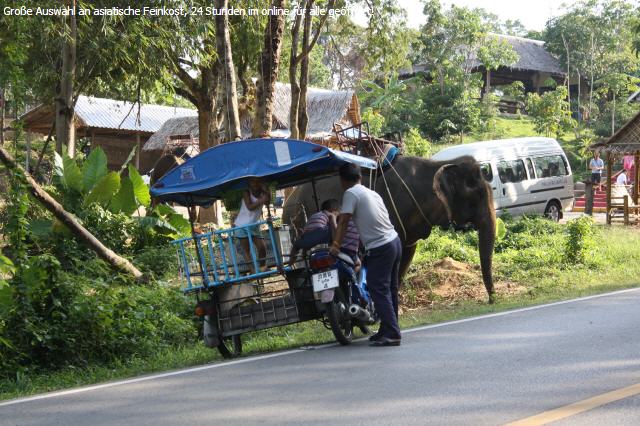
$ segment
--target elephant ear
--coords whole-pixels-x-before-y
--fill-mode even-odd
[[[455,176],[451,171],[459,166],[452,164],[445,164],[438,169],[435,174],[433,180],[433,190],[436,195],[443,205],[446,211],[447,217],[450,223],[452,220],[451,201],[452,201],[456,191]]]

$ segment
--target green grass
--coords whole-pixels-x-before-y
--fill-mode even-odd
[[[506,261],[508,254],[496,253],[494,270],[497,278],[509,278],[518,277],[518,283],[526,287],[528,291],[508,297],[498,297],[497,303],[493,305],[475,301],[462,301],[452,306],[441,306],[434,309],[408,312],[400,318],[403,328],[451,320],[549,302],[632,287],[640,285],[640,250],[637,243],[640,237],[640,232],[626,228],[611,228],[599,227],[598,250],[598,264],[587,266],[554,266],[532,270],[522,267],[515,272],[513,264]],[[55,372],[18,376],[15,381],[0,381],[0,399],[5,399],[136,376],[144,374],[222,361],[216,350],[208,349],[198,342],[197,344],[159,351],[155,356],[148,358],[135,358],[105,366],[90,366],[82,368],[69,368]],[[332,334],[319,323],[314,321],[243,335],[244,356],[330,342],[334,341]],[[427,268],[429,260],[423,257],[421,261]]]

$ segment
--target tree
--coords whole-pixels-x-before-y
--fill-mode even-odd
[[[336,7],[360,6],[364,8],[367,21],[366,27],[359,26],[348,16],[340,16],[327,22],[328,28],[321,42],[324,48],[324,61],[332,72],[332,79],[340,89],[357,89],[359,80],[378,80],[384,84],[389,78],[410,66],[411,43],[416,37],[417,31],[406,27],[406,11],[394,0],[352,0],[336,3]]]
[[[540,95],[536,93],[530,93],[527,95],[526,108],[534,123],[535,130],[540,134],[544,134],[548,137],[555,136],[559,138],[562,134],[576,125],[575,121],[571,117],[571,113],[567,97],[567,88],[564,86],[558,86],[554,91],[550,91]]]
[[[508,44],[499,40],[489,33],[490,27],[483,18],[485,11],[454,6],[444,11],[439,0],[431,0],[425,4],[424,11],[428,21],[422,26],[415,48],[416,53],[415,62],[425,64],[425,81],[419,91],[423,109],[420,114],[419,129],[433,139],[439,139],[449,134],[461,134],[474,128],[479,124],[481,110],[478,102],[482,81],[474,70],[479,64],[489,71],[504,65],[509,65],[517,60],[517,55]]]
[[[222,72],[224,104],[224,117],[226,136],[227,140],[237,140],[241,139],[241,131],[238,106],[235,71],[230,36],[228,15],[226,13],[221,15],[216,15],[216,31],[217,57],[219,64],[219,68]],[[216,8],[219,10],[227,10],[228,6],[228,0],[216,0]]]
[[[291,139],[305,139],[308,121],[306,97],[309,77],[309,55],[316,44],[329,15],[328,11],[334,7],[336,0],[329,0],[326,6],[325,13],[319,20],[314,35],[312,30],[313,17],[311,13],[315,4],[315,0],[303,0],[298,6],[306,12],[304,14],[300,13],[296,14],[291,31],[291,44],[289,68],[289,79],[291,87],[290,121]],[[300,26],[303,26],[302,40],[300,41]],[[300,66],[300,75],[298,80],[297,74],[298,66]]]
[[[255,137],[262,137],[270,135],[272,125],[273,103],[278,72],[279,68],[282,42],[285,23],[283,11],[285,7],[285,0],[272,0],[271,7],[279,13],[274,14],[270,14],[264,33],[264,43],[259,65],[259,75],[257,80],[256,109],[256,114],[253,123],[252,135]]]
[[[547,49],[558,56],[564,67],[568,69],[570,78],[578,79],[585,76],[589,81],[588,112],[590,117],[595,116],[594,93],[600,80],[607,74],[614,73],[634,74],[640,65],[640,61],[633,51],[633,23],[635,19],[632,6],[627,2],[616,0],[582,0],[568,9],[566,13],[549,21],[543,34]],[[576,102],[580,102],[580,93],[577,93]]]
[[[67,0],[65,6],[74,12],[65,16],[64,20],[62,36],[62,54],[61,52],[62,63],[58,94],[55,99],[56,152],[62,153],[62,147],[66,145],[70,157],[75,157],[75,151],[74,98],[74,84],[76,76],[76,53],[77,35],[76,0]]]

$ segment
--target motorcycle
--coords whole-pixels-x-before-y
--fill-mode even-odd
[[[353,340],[353,329],[356,325],[365,335],[370,333],[368,326],[374,324],[378,321],[374,305],[368,291],[366,280],[366,268],[362,267],[357,274],[355,263],[351,257],[344,253],[340,253],[336,256],[331,255],[328,249],[319,249],[311,252],[308,262],[314,292],[319,296],[320,301],[325,307],[325,316],[336,339],[341,345],[348,345]]]

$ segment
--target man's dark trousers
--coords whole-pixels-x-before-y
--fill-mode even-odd
[[[384,245],[367,251],[364,263],[367,269],[367,285],[381,322],[379,332],[381,336],[394,339],[398,339],[401,337],[398,322],[398,302],[399,268],[402,252],[402,248],[400,240],[397,236],[394,240]]]

